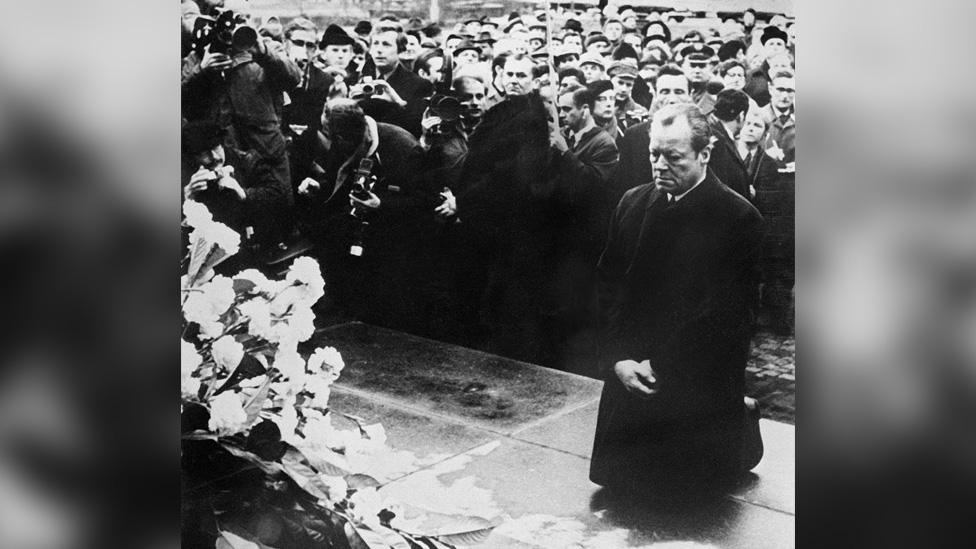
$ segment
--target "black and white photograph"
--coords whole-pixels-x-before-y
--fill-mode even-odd
[[[795,546],[794,184],[796,171],[796,21],[792,0],[380,1],[188,0],[181,2],[181,335],[181,539],[184,547],[457,548],[786,548]]]

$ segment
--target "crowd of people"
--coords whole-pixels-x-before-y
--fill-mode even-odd
[[[182,1],[183,197],[205,203],[217,218],[245,235],[247,252],[239,255],[245,266],[274,270],[299,253],[318,257],[327,280],[327,307],[336,314],[478,348],[527,361],[595,376],[600,337],[599,264],[615,207],[630,189],[652,182],[659,158],[650,150],[656,112],[673,105],[694,105],[706,119],[710,133],[708,173],[762,212],[785,212],[783,190],[791,186],[795,163],[794,23],[781,15],[763,21],[751,10],[717,19],[687,19],[668,12],[638,13],[628,7],[535,10],[493,18],[471,18],[449,25],[389,15],[351,25],[272,17],[260,20],[224,9],[220,0]],[[767,249],[763,280],[764,323],[776,331],[790,330],[789,306],[792,287],[791,225]]]

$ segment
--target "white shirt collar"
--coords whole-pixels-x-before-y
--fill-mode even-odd
[[[597,126],[591,118],[585,126],[578,131],[572,133],[572,137],[575,143],[579,143],[583,135],[592,128]]]
[[[686,191],[678,195],[671,195],[675,204],[679,201],[701,184],[707,177],[707,172],[703,175],[702,179]]]

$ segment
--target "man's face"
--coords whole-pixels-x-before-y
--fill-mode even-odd
[[[768,58],[768,63],[770,68],[768,72],[771,74],[775,74],[778,70],[785,69],[792,69],[792,64],[788,54],[782,53],[784,54],[778,54],[772,57]]]
[[[614,87],[615,100],[623,102],[630,99],[634,84],[634,80],[633,77],[616,75],[611,78],[611,81]]]
[[[314,56],[317,48],[315,33],[309,30],[296,29],[291,32],[287,40],[288,46],[288,55],[292,60],[297,62],[300,66],[304,66],[306,62]]]
[[[777,54],[782,53],[786,51],[786,44],[782,39],[778,38],[772,38],[767,41],[763,46],[766,57],[769,58]]]
[[[408,34],[406,36],[406,50],[400,54],[400,57],[409,61],[414,60],[419,53],[421,48],[418,38],[412,35]]]
[[[614,90],[608,90],[601,93],[597,98],[594,105],[594,109],[593,116],[601,120],[607,120],[615,115],[615,94]]]
[[[689,82],[693,84],[698,84],[706,82],[708,78],[708,61],[701,59],[685,59],[682,68]]]
[[[607,42],[601,40],[593,43],[587,48],[586,52],[595,52],[604,57],[608,52],[609,54],[610,46]]]
[[[532,62],[528,59],[517,60],[513,58],[509,60],[505,63],[502,75],[502,83],[507,95],[524,95],[529,93],[532,89]]]
[[[623,32],[623,27],[621,23],[615,22],[611,22],[605,26],[604,30],[604,34],[610,41],[614,41],[618,40],[621,36]]]
[[[563,39],[564,45],[574,45],[582,50],[582,40],[580,36],[576,34],[572,34],[570,35],[566,35]]]
[[[325,61],[327,66],[331,66],[344,68],[348,66],[353,56],[352,54],[353,50],[351,45],[327,45],[323,51],[322,57]]]
[[[225,165],[225,152],[223,146],[218,143],[213,149],[199,153],[196,156],[197,164],[207,170],[214,170]]]
[[[471,65],[478,63],[479,59],[479,53],[475,50],[470,49],[466,49],[456,54],[455,59],[458,66]]]
[[[559,92],[564,93],[566,89],[575,86],[580,86],[583,84],[579,80],[576,75],[568,75],[564,76],[560,82]]]
[[[440,57],[434,57],[427,60],[430,67],[430,72],[422,75],[426,79],[432,83],[436,83],[440,82],[442,75],[441,71],[444,63],[444,58]]]
[[[463,115],[471,119],[479,119],[483,116],[486,97],[485,88],[480,82],[466,79],[463,83],[460,88],[456,90],[458,99],[465,110]]]
[[[545,41],[541,38],[533,37],[528,39],[528,44],[531,51],[534,51],[542,47]]]
[[[446,52],[453,53],[455,49],[459,46],[461,42],[461,38],[449,38],[445,43],[444,47]]]
[[[371,48],[370,52],[376,65],[380,70],[385,71],[393,69],[399,62],[399,57],[396,43],[397,33],[394,31],[385,31],[374,35],[372,39]]]
[[[584,63],[580,68],[587,82],[592,82],[605,79],[604,69],[598,65],[591,63]]]
[[[653,82],[657,75],[660,69],[660,66],[654,64],[648,63],[641,67],[639,71],[639,75],[644,81],[649,83]]]
[[[752,112],[746,116],[744,124],[739,133],[738,139],[744,143],[749,144],[754,144],[759,143],[766,131],[766,125],[762,115],[757,112]]]
[[[183,2],[181,6],[182,13],[181,20],[183,31],[188,34],[192,33],[195,21],[200,15],[200,10],[196,3],[190,2]]]
[[[640,36],[634,33],[628,33],[622,36],[622,41],[632,46],[635,51],[640,51],[640,46],[641,40]]]
[[[637,18],[632,16],[628,16],[622,20],[623,26],[628,29],[635,29],[637,26]]]
[[[743,68],[738,66],[732,66],[723,77],[723,83],[725,88],[738,90],[742,90],[745,84],[745,73]]]
[[[670,104],[683,101],[688,95],[688,81],[685,77],[676,75],[665,74],[657,78],[656,87],[656,99],[660,105]]]
[[[476,35],[477,33],[481,32],[482,28],[482,24],[480,22],[472,21],[465,24],[464,28],[465,32],[472,35]]]
[[[786,110],[793,107],[795,99],[795,78],[780,77],[773,80],[769,86],[769,90],[771,98],[771,104],[779,110]]]
[[[555,67],[557,71],[562,69],[571,67],[574,68],[578,67],[579,60],[579,56],[574,53],[563,55],[558,58],[559,59],[554,59]]]
[[[558,110],[560,127],[568,129],[570,131],[575,132],[582,128],[586,119],[586,106],[578,107],[574,104],[571,93],[560,95],[558,102]]]
[[[707,146],[703,151],[695,152],[691,144],[691,129],[685,117],[679,116],[668,126],[652,122],[650,133],[650,159],[653,168],[654,182],[658,189],[676,196],[685,192],[704,177],[711,148]]]

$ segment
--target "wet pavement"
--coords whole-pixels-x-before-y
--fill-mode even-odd
[[[356,415],[368,422],[383,422],[391,452],[390,459],[376,458],[383,496],[403,503],[406,518],[418,518],[438,510],[482,517],[498,527],[478,547],[612,548],[617,547],[652,547],[671,541],[682,547],[782,548],[795,546],[795,427],[765,419],[760,423],[767,452],[759,466],[728,494],[685,507],[612,494],[587,480],[601,382],[360,323],[348,323],[318,331],[313,343],[338,347],[347,365],[333,391],[332,404],[337,411]],[[756,381],[786,383],[775,359],[784,358],[791,343],[758,344]]]

